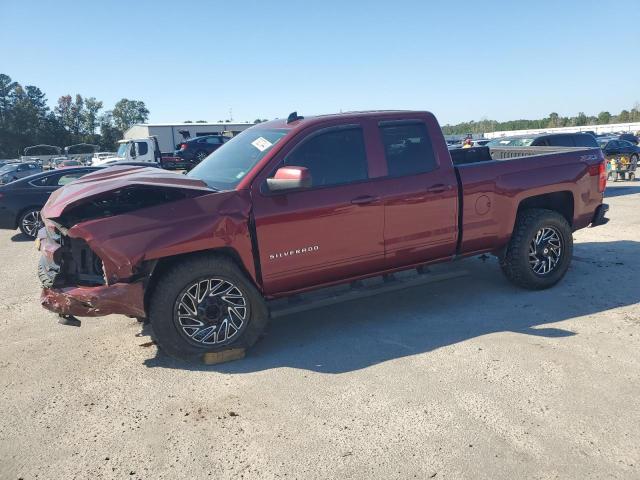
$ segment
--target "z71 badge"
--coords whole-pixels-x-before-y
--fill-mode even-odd
[[[269,255],[269,259],[272,260],[298,255],[312,253],[319,251],[319,246],[315,245],[316,246],[302,247],[304,248],[295,249],[283,252],[275,253]]]

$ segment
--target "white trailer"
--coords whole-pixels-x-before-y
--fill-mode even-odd
[[[186,139],[207,135],[224,135],[233,136],[254,125],[251,123],[186,123],[164,124],[135,124],[124,133],[124,139],[126,140],[150,137],[156,137],[160,148],[161,152],[165,154],[172,154],[177,149],[177,145]]]

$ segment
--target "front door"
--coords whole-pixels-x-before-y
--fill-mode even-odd
[[[258,192],[254,187],[254,213],[260,257],[261,271],[265,293],[270,294],[289,292],[336,281],[382,269],[384,261],[383,230],[384,215],[382,201],[369,177],[369,168],[363,131],[359,124],[351,124],[316,131],[306,136],[279,162],[279,166],[307,167],[311,175],[313,185],[309,188],[281,193],[268,193],[261,184]]]

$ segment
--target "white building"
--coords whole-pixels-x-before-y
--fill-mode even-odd
[[[484,134],[484,138],[497,138],[509,136],[530,135],[542,133],[571,133],[585,131],[591,131],[597,134],[620,132],[625,132],[634,133],[640,130],[640,122],[636,122],[634,123],[624,123],[597,125],[552,128],[506,131],[489,132]]]
[[[124,139],[144,138],[150,136],[156,136],[158,140],[161,152],[166,153],[172,152],[176,149],[176,145],[180,143],[187,138],[192,138],[205,135],[222,134],[232,136],[254,125],[251,123],[226,123],[190,123],[162,124],[135,124],[124,133]]]

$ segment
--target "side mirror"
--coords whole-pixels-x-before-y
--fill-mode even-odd
[[[311,175],[306,167],[288,166],[290,167],[282,167],[277,170],[273,178],[267,178],[267,185],[270,192],[277,192],[289,190],[309,188],[312,184],[312,180]]]

